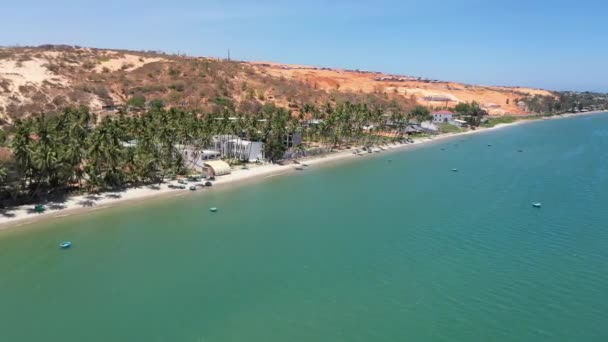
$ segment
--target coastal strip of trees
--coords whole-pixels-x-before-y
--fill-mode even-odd
[[[288,148],[303,152],[307,147],[303,145],[287,147],[285,137],[298,133],[303,135],[306,146],[329,149],[341,146],[371,146],[387,140],[403,138],[403,127],[411,120],[423,121],[430,119],[429,109],[418,106],[406,113],[398,108],[372,108],[364,104],[346,103],[322,106],[302,105],[296,115],[287,109],[268,104],[256,113],[244,115],[227,108],[219,114],[200,114],[175,108],[166,109],[161,101],[155,101],[142,113],[131,115],[121,112],[117,115],[98,117],[86,108],[69,108],[58,114],[37,116],[17,121],[7,134],[4,130],[2,136],[5,149],[10,149],[10,158],[4,160],[0,168],[0,204],[5,206],[32,203],[63,196],[76,191],[93,192],[161,182],[168,177],[187,174],[189,171],[181,153],[176,153],[176,146],[188,146],[200,151],[211,146],[213,137],[230,135],[253,141],[264,141],[266,159],[276,161],[282,159]]]
[[[537,95],[525,97],[520,100],[524,108],[529,111],[536,113],[548,115],[589,111],[608,110],[608,94],[592,92],[574,92],[566,91],[564,92],[557,92],[555,96]]]

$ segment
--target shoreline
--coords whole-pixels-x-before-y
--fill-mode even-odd
[[[191,191],[187,189],[171,189],[168,185],[176,185],[175,181],[163,183],[159,186],[153,185],[127,189],[119,192],[111,191],[95,194],[88,194],[72,196],[62,202],[50,202],[46,204],[47,210],[43,213],[33,213],[33,205],[25,205],[2,210],[0,217],[0,230],[10,230],[41,221],[55,219],[78,214],[84,214],[128,203],[135,203],[144,201],[182,196],[192,193],[197,194],[208,190]],[[446,133],[435,136],[414,139],[414,143],[404,144],[389,144],[381,148],[373,147],[374,151],[379,149],[381,153],[395,151],[404,151],[415,146],[427,144],[452,138],[492,131],[523,124],[545,120],[552,120],[606,113],[604,111],[575,114],[566,114],[519,120],[511,123],[499,124],[493,127],[483,128],[456,133]],[[256,180],[300,172],[296,168],[297,164],[265,164],[263,165],[252,165],[247,169],[235,169],[228,175],[218,177],[214,182],[213,188],[218,187],[223,188],[228,185],[239,185],[252,180]],[[375,155],[379,153],[367,153],[353,154],[359,147],[340,151],[317,156],[298,158],[298,160],[308,165],[308,167],[323,165],[345,160],[352,160],[362,156]]]

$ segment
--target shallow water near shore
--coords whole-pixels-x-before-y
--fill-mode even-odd
[[[0,341],[470,341],[601,341],[608,335],[608,190],[608,115],[602,115],[543,121],[439,142],[406,151],[375,155],[208,193],[122,207],[57,219],[22,230],[0,232]],[[64,240],[73,241],[73,248],[61,251],[57,245]],[[532,208],[531,202],[543,202],[541,209]],[[210,207],[219,207],[218,213],[208,212]]]

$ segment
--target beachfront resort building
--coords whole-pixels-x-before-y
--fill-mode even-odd
[[[432,115],[432,119],[434,123],[448,123],[448,122],[453,120],[454,115],[455,114],[450,111],[445,110],[434,112],[430,115]]]
[[[220,152],[222,158],[233,158],[249,162],[264,161],[264,143],[260,142],[252,141],[241,138],[235,135],[217,135],[212,138],[212,145],[213,149]]]

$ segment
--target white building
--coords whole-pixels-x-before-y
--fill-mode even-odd
[[[454,113],[451,112],[446,110],[445,110],[434,112],[430,115],[432,115],[433,121],[435,123],[448,123],[448,122],[453,120]]]
[[[212,144],[214,149],[220,152],[222,158],[236,158],[240,160],[251,162],[260,161],[264,159],[264,143],[251,141],[243,139],[235,135],[217,135],[212,138]]]
[[[264,143],[251,141],[240,139],[234,139],[227,142],[227,147],[228,157],[235,158],[245,161],[252,162],[261,161],[265,159],[264,152]]]

